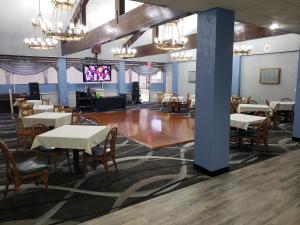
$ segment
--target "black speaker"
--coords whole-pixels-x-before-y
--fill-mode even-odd
[[[34,100],[39,100],[40,98],[39,83],[35,82],[31,82],[33,83],[29,83],[29,99]]]
[[[139,92],[139,82],[132,82],[132,92]]]

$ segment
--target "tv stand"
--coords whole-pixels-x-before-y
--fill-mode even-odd
[[[76,92],[76,108],[79,112],[80,111],[90,112],[94,110],[94,104],[93,99],[90,95],[89,97],[85,92]]]

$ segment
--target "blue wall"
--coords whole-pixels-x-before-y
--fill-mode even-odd
[[[296,93],[295,102],[296,102],[294,112],[294,122],[293,133],[293,137],[298,139],[299,141],[300,137],[300,53],[299,51],[298,68],[298,73],[296,89]]]
[[[233,59],[232,77],[232,89],[231,94],[239,96],[240,94],[240,83],[241,75],[240,77],[241,71],[241,57],[239,56],[234,56]]]

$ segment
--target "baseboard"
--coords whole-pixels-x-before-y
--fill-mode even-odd
[[[300,138],[294,137],[292,137],[292,140],[298,142],[300,142]]]
[[[207,175],[211,177],[213,177],[226,173],[230,171],[229,168],[230,167],[226,167],[215,171],[211,171],[207,170],[207,169],[195,164],[193,164],[193,168],[201,172],[202,172]]]

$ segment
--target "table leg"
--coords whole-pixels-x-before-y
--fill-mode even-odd
[[[79,158],[79,150],[75,149],[73,151],[73,161],[75,173],[79,174],[80,172],[81,174],[82,170],[80,167]]]

